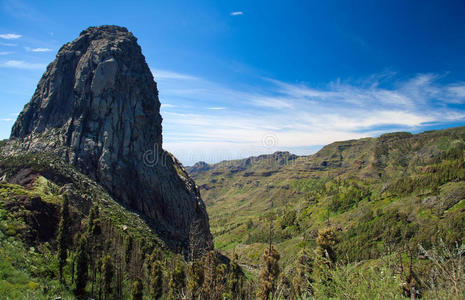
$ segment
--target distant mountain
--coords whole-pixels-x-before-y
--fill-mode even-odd
[[[465,235],[465,219],[465,166],[464,161],[465,139],[465,127],[414,134],[404,132],[385,134],[377,138],[368,138],[333,143],[322,148],[318,153],[308,156],[297,156],[287,153],[278,152],[274,154],[218,163],[190,169],[190,173],[198,185],[208,210],[216,247],[231,254],[234,250],[245,264],[257,265],[268,238],[268,219],[273,221],[274,240],[283,256],[285,265],[290,266],[301,248],[314,246],[317,230],[330,224],[338,229],[339,243],[337,248],[340,256],[352,261],[378,257],[390,243],[397,245],[410,242],[430,245],[433,241],[442,238],[452,244],[462,241]]]

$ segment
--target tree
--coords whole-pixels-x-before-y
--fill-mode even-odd
[[[105,255],[103,259],[102,266],[101,275],[102,273],[103,296],[104,294],[103,299],[106,300],[111,295],[112,291],[112,285],[114,273],[114,268],[111,259],[109,255]]]
[[[98,236],[100,235],[101,231],[99,216],[99,209],[95,204],[90,210],[88,221],[87,234],[88,237],[89,265],[91,272],[91,293],[93,297],[94,291],[94,285],[96,281],[97,277],[97,271],[101,268],[98,265],[97,257],[99,256],[100,248],[100,244],[98,240]]]
[[[81,297],[85,295],[85,289],[87,284],[88,278],[88,264],[87,241],[87,237],[83,236],[80,240],[77,256],[77,267],[76,265],[77,270],[76,275],[76,286],[74,292],[76,296]]]
[[[184,264],[182,261],[176,260],[173,265],[172,268],[168,285],[169,287],[169,298],[172,299],[178,299],[182,296],[185,286],[186,276],[185,271]]]
[[[199,297],[204,280],[204,267],[199,260],[194,260],[188,265],[187,270],[188,275],[187,286],[190,298],[195,299]]]
[[[280,255],[276,249],[270,244],[269,248],[265,249],[263,257],[264,263],[265,261],[265,266],[262,270],[260,276],[260,289],[258,295],[261,299],[265,300],[269,300],[271,293],[271,299],[273,299],[276,288],[276,283],[280,272],[279,263]]]
[[[64,283],[63,276],[63,269],[66,264],[67,255],[71,242],[71,235],[70,230],[71,222],[69,210],[69,201],[67,196],[64,196],[61,208],[61,213],[59,225],[58,230],[58,238],[57,236],[58,244],[58,255],[59,277],[60,281]]]
[[[268,300],[271,293],[271,299],[273,299],[276,288],[276,284],[280,271],[278,261],[279,263],[280,256],[277,250],[272,246],[273,230],[273,224],[270,219],[269,228],[269,246],[264,252],[263,258],[265,265],[261,272],[260,277],[260,288],[257,294],[260,298],[264,300]]]
[[[307,250],[303,249],[300,254],[297,260],[296,267],[296,275],[293,280],[293,284],[296,294],[300,297],[309,297],[313,295],[313,289],[312,285],[313,279],[312,280],[313,267],[314,261],[311,255]]]
[[[133,283],[131,291],[131,300],[143,300],[143,285],[142,280],[138,278]]]
[[[156,300],[160,299],[162,297],[163,291],[163,279],[162,266],[161,261],[157,260],[152,263],[150,281],[151,285],[150,289],[152,298]]]
[[[216,285],[217,272],[218,261],[217,257],[216,252],[212,250],[212,251],[208,252],[206,256],[205,256],[203,260],[204,274],[203,286],[202,288],[204,296],[209,297],[207,298],[212,298],[212,294]]]
[[[325,298],[333,296],[334,290],[332,286],[333,281],[331,271],[335,263],[336,259],[334,247],[337,243],[336,233],[334,228],[328,228],[318,231],[318,236],[316,240],[317,244],[317,247],[315,251],[314,270],[314,277],[316,281],[318,292],[317,296]]]
[[[243,282],[243,274],[241,269],[237,261],[238,261],[238,257],[236,253],[234,253],[229,265],[229,274],[227,282],[228,294],[228,299],[239,299],[242,288]]]
[[[335,252],[333,248],[337,243],[337,239],[335,229],[333,228],[328,227],[318,232],[318,236],[316,240],[317,244],[317,251],[320,256],[325,258],[327,259],[329,263],[334,263],[336,259]]]

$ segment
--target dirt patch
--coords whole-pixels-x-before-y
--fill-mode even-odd
[[[28,244],[33,244],[45,242],[49,242],[55,239],[57,229],[59,220],[59,206],[49,203],[43,201],[39,196],[31,197],[24,195],[18,195],[5,204],[5,208],[11,213],[23,219],[27,226],[27,228],[20,234]]]
[[[13,177],[9,178],[8,177],[8,182],[13,184],[17,184],[22,186],[29,190],[33,189],[33,185],[36,178],[40,176],[40,174],[32,169],[33,168],[25,168],[16,173]]]

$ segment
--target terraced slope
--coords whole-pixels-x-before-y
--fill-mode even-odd
[[[315,155],[298,157],[284,152],[209,165],[202,162],[187,169],[199,186],[209,214],[215,247],[229,253],[235,252],[239,254],[241,262],[253,267],[258,265],[269,235],[269,221],[273,224],[273,239],[281,253],[284,266],[291,266],[301,248],[313,248],[318,229],[329,225],[337,228],[339,242],[337,246],[338,256],[347,261],[356,261],[380,257],[390,249],[420,243],[427,246],[441,238],[450,244],[463,241],[465,230],[465,171],[464,167],[465,127],[416,134],[402,133],[385,134],[379,137],[337,142],[324,147]]]

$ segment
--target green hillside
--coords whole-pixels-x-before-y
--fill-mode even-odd
[[[449,247],[462,243],[465,236],[465,167],[464,159],[465,141],[465,127],[417,134],[401,133],[384,134],[378,138],[369,138],[334,143],[326,146],[314,155],[297,157],[288,153],[282,152],[239,160],[222,162],[214,165],[198,164],[188,169],[198,185],[209,212],[211,229],[215,239],[215,247],[228,254],[237,253],[241,262],[253,272],[257,273],[263,251],[268,241],[270,221],[272,222],[273,241],[281,255],[281,264],[291,271],[302,249],[314,249],[319,229],[330,227],[335,229],[338,242],[334,247],[339,261],[353,263],[381,258],[396,251],[404,253],[409,249],[418,249],[418,244],[428,249],[442,241]]]

